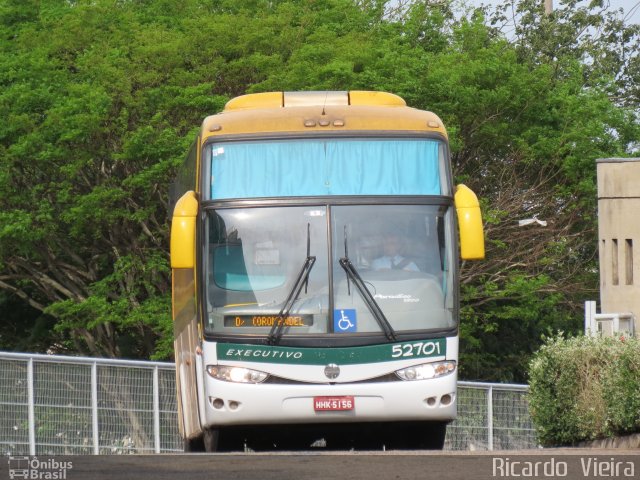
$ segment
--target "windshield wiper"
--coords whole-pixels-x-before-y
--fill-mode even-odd
[[[345,227],[344,234],[345,252],[345,256],[339,259],[339,264],[345,271],[347,275],[347,282],[351,279],[361,295],[367,306],[380,326],[380,327],[389,341],[396,341],[397,337],[396,333],[373,296],[362,279],[357,270],[348,257],[347,238],[346,225]]]
[[[307,256],[299,273],[280,311],[277,316],[267,338],[270,345],[277,345],[282,337],[286,319],[299,295],[303,285],[305,286],[305,293],[308,283],[308,278],[311,271],[316,260],[316,256],[310,256],[310,223],[307,226]]]

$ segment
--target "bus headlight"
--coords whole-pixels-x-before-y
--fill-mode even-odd
[[[430,379],[447,375],[455,371],[456,367],[456,362],[452,361],[429,363],[408,367],[395,372],[399,378],[406,381]]]
[[[238,383],[262,383],[268,378],[268,374],[260,371],[239,367],[209,365],[206,369],[208,374],[212,377],[219,380]]]

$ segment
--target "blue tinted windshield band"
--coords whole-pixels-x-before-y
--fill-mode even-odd
[[[431,140],[369,140],[359,141],[341,140],[278,141],[217,144],[211,147],[211,199],[307,196],[345,195],[437,195],[441,194],[438,154],[438,142]]]

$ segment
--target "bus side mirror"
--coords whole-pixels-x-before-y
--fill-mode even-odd
[[[170,247],[171,268],[176,269],[193,269],[195,266],[196,221],[198,209],[198,201],[194,191],[188,191],[180,198],[176,204],[173,215],[171,228]]]
[[[484,234],[480,207],[477,197],[473,191],[463,184],[457,186],[455,197],[455,204],[457,212],[459,231],[461,255],[461,260],[479,260],[484,259],[485,255]]]

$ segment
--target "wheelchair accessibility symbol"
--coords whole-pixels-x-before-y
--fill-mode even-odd
[[[356,309],[334,309],[334,331],[338,333],[347,332],[357,332]]]

